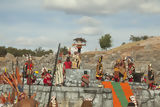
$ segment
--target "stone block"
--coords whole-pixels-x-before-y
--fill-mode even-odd
[[[27,89],[28,91],[29,87],[28,85],[24,85],[24,89]]]
[[[149,90],[151,96],[149,97],[154,98],[155,94],[155,91],[153,90]]]
[[[155,91],[155,96],[160,96],[160,90],[155,90],[154,93]]]
[[[43,88],[43,91],[48,92],[50,91],[50,86],[47,86]]]
[[[41,92],[37,92],[36,95],[35,100],[39,101],[41,97],[42,93]]]
[[[142,95],[145,100],[149,99],[150,95],[149,97],[149,92],[146,90],[142,90]]]
[[[102,106],[103,107],[113,107],[113,100],[104,100]]]
[[[109,100],[113,100],[112,92],[110,93],[105,94],[107,95],[107,99]]]
[[[48,103],[49,95],[49,93],[46,93],[46,96],[44,101],[46,105]],[[51,95],[51,97],[52,97],[52,96]]]
[[[90,98],[94,98],[96,94],[95,92],[95,94],[85,93],[80,93],[80,96],[79,97],[83,99]]]
[[[155,96],[154,102],[154,106],[157,107],[159,107],[160,103],[160,96]]]
[[[46,95],[47,94],[43,92],[41,96],[40,97],[40,102],[43,103],[45,99]]]
[[[147,107],[154,107],[154,100],[149,100],[147,103]]]
[[[65,96],[64,98],[64,92],[57,92],[56,96],[58,101],[61,100],[59,101],[64,100]]]
[[[142,102],[141,107],[148,107],[147,104],[148,103],[143,103]]]
[[[38,86],[37,88],[38,90],[36,91],[43,91],[44,86]]]
[[[96,94],[96,96],[93,102],[93,107],[102,107],[103,106],[102,102],[102,98],[103,99],[101,94]]]
[[[76,92],[66,92],[65,94],[65,98],[72,101],[77,100],[78,100],[78,93]]]

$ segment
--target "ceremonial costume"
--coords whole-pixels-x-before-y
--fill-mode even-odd
[[[52,85],[51,81],[52,75],[47,72],[46,68],[43,68],[42,71],[44,73],[40,74],[42,75],[44,85],[52,86],[50,85]]]
[[[55,75],[55,83],[56,81],[55,85],[60,84],[64,83],[63,82],[63,78],[64,80],[63,75],[63,65],[59,60],[59,63],[57,65],[57,69]]]
[[[89,75],[87,75],[87,71],[84,71],[84,75],[83,75],[81,80],[82,80],[81,86],[84,87],[88,87],[89,85]]]
[[[102,55],[99,59],[98,64],[97,62],[96,73],[96,79],[101,80],[102,80],[103,75],[103,71],[102,58],[103,58]]]

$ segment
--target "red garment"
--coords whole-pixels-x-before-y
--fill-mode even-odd
[[[97,80],[102,80],[102,77],[96,77]]]
[[[52,85],[51,80],[52,77],[51,74],[47,73],[43,74],[45,73],[42,73],[42,77],[43,75],[44,77],[43,83],[46,85],[51,86]]]
[[[65,69],[71,69],[72,63],[71,61],[67,62],[66,60],[64,63]]]
[[[89,75],[85,74],[82,76],[82,80],[84,78],[88,80],[89,80]],[[86,87],[84,86],[89,84],[86,84],[86,83],[82,81],[81,86],[84,87]]]
[[[26,62],[25,64],[27,67],[27,69],[31,70],[33,67],[32,61],[31,63]]]
[[[129,82],[133,82],[133,78],[129,78]]]

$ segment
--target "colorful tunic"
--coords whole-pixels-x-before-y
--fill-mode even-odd
[[[81,85],[83,87],[85,87],[89,85],[89,75],[85,74],[82,76],[82,80]]]
[[[96,73],[96,78],[99,80],[101,80],[103,76],[103,65],[100,63],[97,64]]]
[[[46,73],[42,73],[42,77],[44,78],[43,82],[45,86],[46,85],[51,86],[52,85],[51,81],[52,75],[47,72]]]

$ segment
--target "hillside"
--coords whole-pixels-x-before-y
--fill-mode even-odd
[[[116,60],[126,56],[131,56],[133,57],[136,69],[136,72],[144,72],[144,74],[147,70],[147,65],[151,63],[154,70],[157,75],[160,74],[160,54],[159,56],[160,50],[160,37],[152,37],[154,38],[149,38],[149,39],[136,42],[129,43],[107,51],[93,51],[82,53],[81,59],[82,58],[81,68],[86,69],[96,70],[97,61],[100,55],[103,55],[104,57],[103,62],[104,72],[114,73],[113,72],[113,67],[115,63]],[[50,69],[53,69],[54,60],[55,56],[54,54],[50,54],[40,57],[34,57],[33,59],[34,65],[34,69],[40,71],[43,66],[45,66]],[[4,71],[4,67],[8,68],[9,72],[12,68],[12,62],[13,60],[15,66],[16,62],[16,58],[13,55],[9,54],[7,54],[6,57],[0,57],[0,68],[1,72]],[[21,70],[22,69],[24,64],[25,58],[19,57],[18,59]],[[64,56],[63,60],[67,59]]]
[[[136,70],[136,72],[146,72],[147,70],[147,65],[151,63],[154,70],[155,72],[156,70],[156,74],[159,74],[160,70],[160,54],[159,56],[160,50],[160,37],[151,37],[153,38],[149,38],[149,39],[136,42],[133,42],[120,46],[107,51],[95,51],[87,52],[83,53],[82,58],[83,64],[82,62],[83,68],[89,69],[96,69],[96,64],[99,56],[102,55],[104,56],[103,63],[104,67],[104,71],[107,72],[113,72],[113,68],[114,64],[117,59],[122,58],[126,56],[132,56],[135,62]]]

